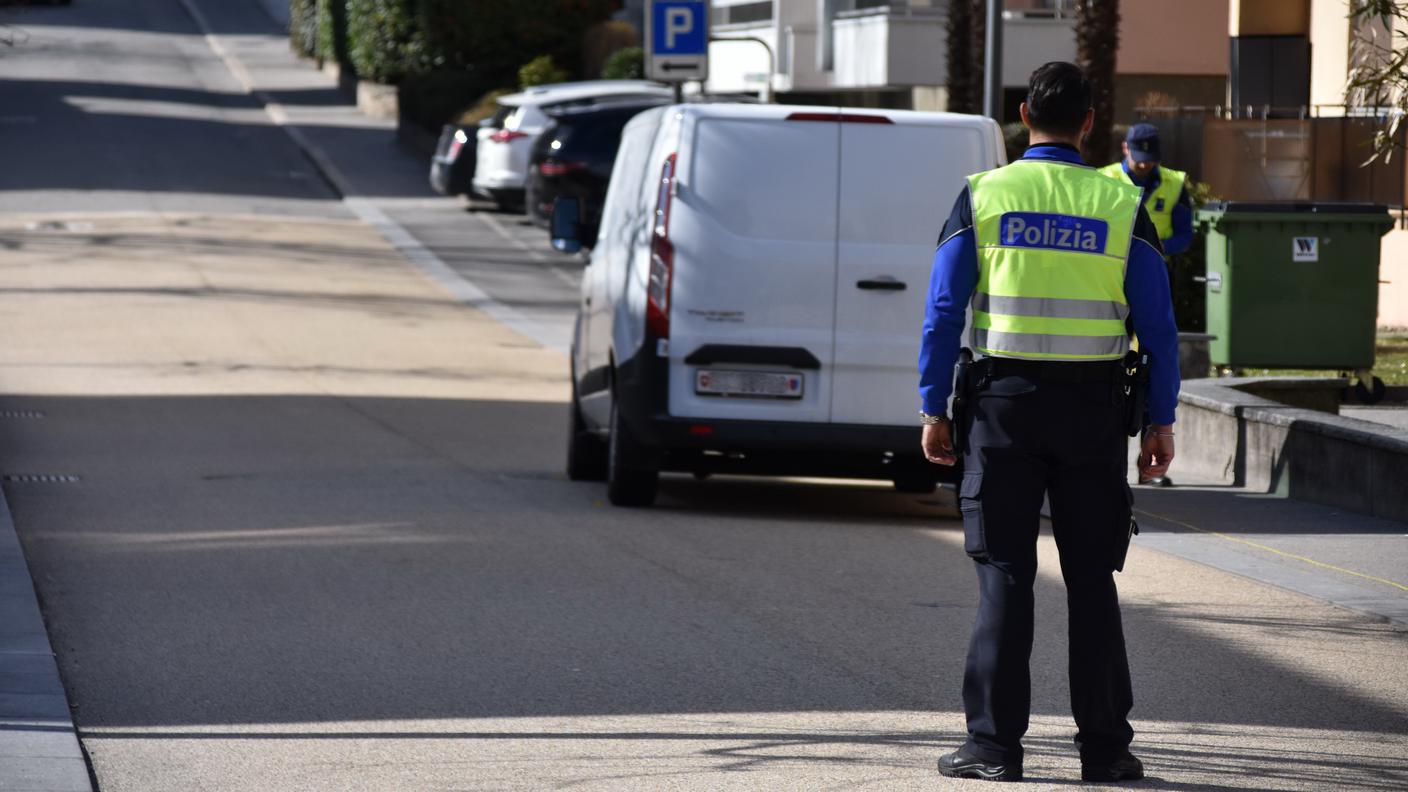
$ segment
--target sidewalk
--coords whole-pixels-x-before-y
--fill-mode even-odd
[[[36,599],[35,590],[5,497],[0,491],[0,790],[45,790],[49,792],[88,792],[92,788],[52,649]]]

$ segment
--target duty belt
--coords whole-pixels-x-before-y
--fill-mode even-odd
[[[1008,376],[1016,376],[1039,381],[1074,383],[1110,383],[1122,368],[1122,363],[1118,360],[1083,362],[1028,360],[1013,358],[983,357],[973,363],[979,380],[988,380]]]

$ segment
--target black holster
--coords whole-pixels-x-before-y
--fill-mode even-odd
[[[961,458],[966,452],[970,425],[969,414],[974,388],[974,360],[972,351],[965,347],[960,349],[958,360],[955,366],[955,376],[951,414],[951,431],[955,454]]]
[[[1147,424],[1147,404],[1149,385],[1149,357],[1147,353],[1130,350],[1126,355],[1122,364],[1123,370],[1122,384],[1118,389],[1124,412],[1124,420],[1127,433],[1130,437],[1138,436]]]

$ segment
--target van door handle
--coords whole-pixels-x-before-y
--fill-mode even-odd
[[[905,282],[899,281],[889,276],[882,276],[877,278],[860,280],[856,282],[857,288],[864,290],[904,291],[907,287]]]

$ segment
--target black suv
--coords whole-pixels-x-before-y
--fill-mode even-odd
[[[544,227],[548,224],[556,197],[573,196],[581,201],[581,220],[583,228],[594,228],[598,222],[623,129],[627,122],[640,112],[669,103],[667,99],[634,99],[565,108],[551,113],[552,120],[536,141],[529,160],[525,203],[528,216]]]

